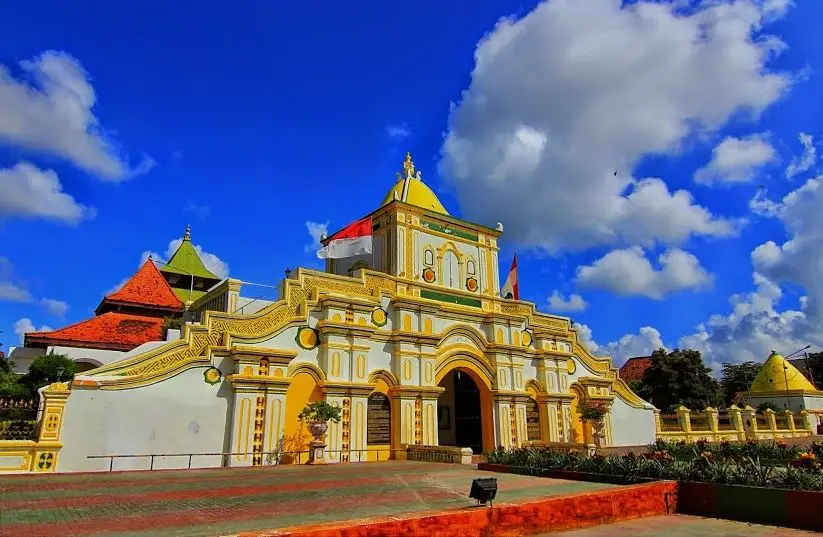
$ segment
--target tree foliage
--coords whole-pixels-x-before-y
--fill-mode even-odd
[[[752,361],[749,361],[737,364],[724,363],[722,367],[722,376],[720,382],[726,404],[730,405],[733,404],[740,406],[741,401],[748,403],[748,392],[751,384],[761,368],[761,364]]]
[[[644,373],[643,382],[648,390],[649,401],[659,409],[667,409],[680,404],[694,410],[701,410],[708,406],[717,407],[722,404],[722,395],[720,384],[710,376],[710,369],[704,365],[700,351],[676,349],[670,352],[660,348],[652,353],[650,366]]]
[[[818,390],[823,390],[823,352],[816,353],[808,353],[808,367],[810,371],[812,379],[811,378]]]
[[[20,377],[13,371],[14,367],[14,362],[4,356],[0,360],[0,397],[25,398],[28,394],[28,389],[19,383]]]
[[[32,362],[27,373],[20,380],[20,382],[36,393],[37,389],[55,382],[70,380],[75,375],[77,367],[76,362],[67,356],[60,354],[46,354],[38,357]]]

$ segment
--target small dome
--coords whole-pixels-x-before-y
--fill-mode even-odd
[[[407,153],[405,161],[403,165],[403,171],[397,174],[397,181],[387,194],[381,204],[383,206],[388,204],[395,200],[401,201],[434,212],[446,215],[449,214],[432,190],[422,181],[419,171],[415,172],[414,164],[412,162],[410,153]]]
[[[793,365],[781,355],[773,351],[759,371],[752,384],[750,389],[753,394],[771,392],[800,391],[815,392],[815,388],[809,380]]]

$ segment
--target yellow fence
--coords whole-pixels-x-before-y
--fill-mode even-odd
[[[694,442],[698,440],[717,441],[724,440],[735,441],[758,440],[773,440],[809,436],[813,434],[812,416],[805,410],[795,414],[789,410],[776,412],[770,409],[759,412],[749,406],[742,408],[732,406],[723,412],[709,407],[702,411],[692,411],[682,406],[672,413],[662,413],[656,410],[655,415],[657,438],[662,440]]]
[[[53,383],[43,391],[43,405],[37,427],[36,440],[0,440],[0,472],[54,472],[57,466],[58,455],[62,446],[60,439],[64,411],[66,402],[70,393],[68,383]]]

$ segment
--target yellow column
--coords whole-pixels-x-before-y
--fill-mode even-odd
[[[741,410],[737,406],[733,405],[728,408],[728,412],[730,417],[730,421],[735,432],[737,437],[737,441],[744,441],[746,435],[743,420],[741,414]]]
[[[690,410],[683,406],[681,406],[676,410],[676,414],[678,418],[681,428],[685,434],[687,441],[691,441],[691,429],[690,414]]]
[[[775,415],[775,412],[769,408],[764,409],[764,415],[766,416],[766,420],[768,427],[770,435],[773,439],[777,438],[776,430],[777,430]]]
[[[53,383],[43,390],[42,394],[43,400],[43,410],[40,422],[41,427],[31,462],[30,470],[38,472],[53,472],[57,470],[59,452],[62,446],[60,439],[65,408],[70,392],[68,383]]]

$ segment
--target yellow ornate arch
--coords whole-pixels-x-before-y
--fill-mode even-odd
[[[531,379],[526,382],[524,386],[524,390],[528,391],[530,388],[534,391],[537,396],[547,394],[546,390],[538,380],[534,379]]]
[[[444,348],[438,357],[435,364],[435,384],[439,384],[450,371],[456,368],[467,370],[472,376],[476,382],[481,382],[484,386],[490,390],[496,389],[496,379],[495,372],[485,359],[482,353],[476,349],[469,346],[458,344]]]
[[[301,373],[308,373],[314,378],[317,383],[325,382],[326,377],[322,370],[317,366],[313,364],[305,362],[301,362],[290,365],[288,369],[288,375],[290,379]]]
[[[390,388],[396,386],[400,384],[395,375],[393,375],[390,371],[383,369],[373,371],[368,378],[368,382],[373,384],[380,380],[384,381]]]
[[[442,347],[445,342],[452,336],[457,335],[462,335],[470,339],[481,353],[486,350],[486,342],[484,334],[482,332],[470,325],[461,323],[457,323],[451,325],[441,333],[441,337],[437,345],[438,349]]]

